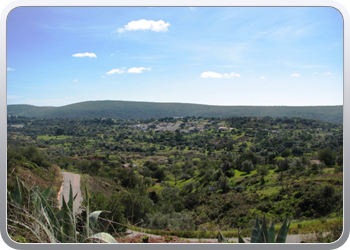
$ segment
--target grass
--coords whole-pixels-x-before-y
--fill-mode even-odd
[[[343,223],[343,218],[330,218],[328,219],[318,219],[306,221],[297,221],[291,222],[289,230],[288,235],[301,234],[311,234],[317,232],[331,232],[332,228],[338,225]],[[199,239],[208,238],[208,239],[217,237],[218,231],[184,231],[176,230],[168,231],[157,229],[148,229],[137,227],[131,227],[131,229],[137,231],[150,234],[159,235],[170,235],[179,237],[184,238],[188,238]],[[221,231],[223,235],[227,238],[238,238],[238,229],[232,229],[234,230]],[[244,238],[250,236],[251,232],[251,227],[241,229],[241,234]],[[275,231],[278,232],[282,225],[282,223],[277,223],[279,224],[275,224]]]
[[[61,140],[73,138],[73,136],[62,135],[58,136],[57,136],[42,135],[38,136],[37,135],[37,140],[52,140],[50,139],[57,140]]]

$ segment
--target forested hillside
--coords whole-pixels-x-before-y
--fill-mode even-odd
[[[13,115],[29,117],[44,118],[79,118],[83,119],[96,118],[133,119],[143,119],[169,117],[183,117],[188,116],[225,118],[226,117],[295,117],[319,120],[336,123],[343,123],[343,106],[314,106],[302,107],[280,106],[220,106],[193,104],[177,103],[163,103],[141,102],[117,101],[91,101],[89,102],[82,102],[60,107],[38,107],[30,105],[8,105],[7,110],[8,115]]]
[[[10,191],[16,177],[22,178],[27,183],[29,170],[44,180],[46,174],[52,167],[82,174],[83,185],[87,185],[89,191],[92,210],[104,210],[113,211],[113,219],[122,225],[135,225],[152,230],[168,230],[186,232],[198,231],[233,230],[239,228],[251,230],[251,222],[257,217],[266,216],[269,221],[281,222],[286,216],[296,222],[292,233],[310,232],[305,222],[323,219],[322,228],[331,225],[329,221],[342,217],[343,163],[343,125],[299,118],[258,118],[238,117],[220,118],[172,117],[142,120],[94,119],[39,119],[19,117],[8,117],[8,180]],[[108,230],[126,230],[123,226]]]

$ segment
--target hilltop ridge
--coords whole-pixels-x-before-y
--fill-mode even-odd
[[[181,117],[189,116],[204,117],[295,117],[319,120],[328,122],[343,123],[343,105],[335,106],[224,106],[197,104],[179,103],[165,103],[145,102],[123,101],[91,101],[81,102],[59,107],[41,107],[23,104],[15,104],[7,105],[7,114],[19,116],[39,118],[105,118],[128,119],[143,119],[180,116]]]

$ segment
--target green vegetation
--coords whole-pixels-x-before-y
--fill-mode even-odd
[[[283,223],[283,224],[278,232],[276,239],[275,236],[275,227],[273,221],[271,224],[269,228],[267,228],[265,217],[264,216],[261,226],[260,226],[258,217],[257,219],[256,217],[256,221],[252,231],[250,243],[285,243],[289,228],[290,224],[290,222],[288,223],[286,218]],[[239,243],[245,243],[245,242],[239,233]]]
[[[76,119],[8,117],[8,145],[7,172],[9,192],[14,193],[17,177],[28,187],[38,184],[40,190],[45,190],[52,182],[52,191],[48,204],[54,209],[57,205],[57,192],[60,185],[59,171],[63,170],[81,174],[81,179],[89,194],[89,205],[92,210],[111,212],[97,215],[101,220],[116,221],[101,230],[114,236],[124,232],[127,227],[140,226],[144,232],[190,238],[215,238],[220,230],[225,237],[238,236],[238,227],[242,236],[248,236],[256,218],[266,216],[267,220],[275,222],[276,231],[282,226],[285,218],[291,218],[289,233],[334,232],[332,238],[322,239],[326,241],[335,238],[342,220],[343,206],[343,125],[300,118],[246,117],[209,118],[188,116],[138,120],[98,119]],[[12,235],[19,243],[29,239],[17,230]],[[86,223],[80,219],[78,225]],[[82,213],[78,218],[86,218]]]
[[[78,118],[82,119],[97,118],[135,119],[148,119],[155,118],[188,116],[205,117],[268,117],[298,117],[338,123],[343,123],[343,106],[315,106],[299,107],[277,106],[220,106],[193,104],[177,103],[163,103],[141,102],[115,101],[89,101],[58,107],[38,107],[30,105],[7,105],[7,111],[8,115],[42,118],[69,118],[74,119]]]
[[[50,187],[41,193],[36,186],[30,189],[25,186],[17,177],[14,188],[14,192],[8,195],[9,199],[7,203],[8,209],[8,220],[9,236],[15,235],[15,239],[21,239],[26,242],[43,243],[62,243],[97,242],[117,243],[115,239],[109,234],[101,232],[96,233],[94,232],[98,226],[98,218],[102,211],[96,211],[89,214],[89,200],[87,192],[87,200],[86,213],[90,216],[86,216],[86,224],[82,226],[81,232],[78,233],[77,219],[73,210],[73,200],[72,185],[70,188],[69,200],[66,202],[63,196],[62,207],[56,214],[50,205],[48,200],[50,192]]]

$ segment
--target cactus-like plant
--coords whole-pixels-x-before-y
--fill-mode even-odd
[[[218,242],[221,243],[227,242],[227,240],[221,232],[220,230],[219,233],[217,235]]]
[[[261,226],[260,225],[259,220],[257,217],[251,235],[251,243],[285,243],[286,241],[287,236],[290,224],[290,222],[288,223],[286,218],[283,223],[275,239],[275,229],[273,221],[268,229],[267,227],[265,218],[264,216]],[[239,243],[245,243],[245,242],[241,236],[239,231],[238,230],[239,238]]]
[[[76,196],[73,197],[72,187],[70,184],[70,189],[68,203],[63,196],[62,208],[55,214],[52,208],[47,201],[50,191],[50,187],[45,190],[44,192],[40,193],[37,188],[30,189],[26,188],[22,181],[17,178],[15,184],[13,194],[8,195],[10,199],[9,204],[19,212],[7,220],[10,222],[25,228],[35,235],[35,236],[39,242],[64,243],[73,243],[93,241],[111,243],[118,243],[111,235],[103,232],[95,232],[98,224],[98,218],[100,214],[107,211],[96,211],[89,214],[89,198],[86,188],[87,206],[86,204],[87,215],[86,222],[84,227],[83,234],[78,236],[77,230],[77,223],[73,207],[73,202]],[[40,231],[45,235],[39,235]]]

